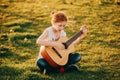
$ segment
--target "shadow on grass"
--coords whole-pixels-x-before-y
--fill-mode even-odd
[[[6,58],[11,60],[12,61],[11,64],[12,62],[19,63],[23,62],[29,59],[31,57],[27,55],[21,56],[18,54],[12,52],[8,49],[6,49],[5,48],[4,53],[0,54],[0,58],[3,59],[5,59]],[[6,50],[7,50],[7,51],[6,52]],[[2,62],[1,63],[2,65]]]
[[[38,19],[25,16],[19,14],[19,13],[4,11],[6,10],[0,10],[1,13],[6,13],[11,15],[12,16],[17,16],[19,18],[24,18],[28,20],[32,20],[32,21],[36,23],[34,24],[41,24],[39,23],[47,24],[42,20],[38,20]],[[12,26],[19,25],[19,24],[15,24],[17,23],[9,25],[7,26]],[[24,27],[25,26],[27,25],[23,24],[20,24],[20,25]],[[26,23],[29,25],[31,25],[31,23],[29,22]]]
[[[30,34],[17,34],[13,36],[12,36],[10,40],[11,40],[13,46],[20,47],[21,46],[22,47],[29,48],[33,48],[33,46],[36,46],[35,41],[34,39],[37,38],[37,34],[32,34],[28,33]]]
[[[0,77],[1,75],[0,80],[12,80],[10,79],[14,80],[14,78],[20,75],[22,75],[20,74],[24,72],[24,70],[12,67],[4,66],[0,66]]]
[[[89,43],[88,43],[89,45],[91,41],[92,42],[99,44],[98,43],[101,45],[102,45],[113,48],[120,49],[120,44],[117,44],[120,42],[120,38],[118,37],[117,37],[114,39],[112,39],[112,37],[116,37],[113,35],[119,34],[117,32],[114,34],[106,34],[108,33],[104,34],[106,33],[100,33],[94,32],[90,34],[94,34],[96,36],[89,38]],[[98,38],[104,35],[105,38],[103,39],[97,39]],[[111,36],[111,39],[108,41],[107,42],[107,37],[110,36]],[[95,38],[96,38],[96,39],[95,39]]]
[[[15,26],[21,26],[23,28],[24,26],[24,28],[32,25],[32,22],[26,22],[24,23],[15,23],[6,25],[6,27]]]
[[[22,80],[55,80],[50,77],[48,76],[43,75],[45,76],[34,73],[31,73],[27,74],[25,78]]]
[[[20,75],[23,71],[24,73],[24,70],[12,67],[4,66],[0,66],[0,75],[3,76],[14,76],[12,75],[16,76]]]
[[[97,42],[101,44],[102,45],[103,45],[113,48],[120,49],[120,45],[118,43],[120,42],[116,40],[105,41],[103,40],[95,40],[95,42]]]
[[[114,72],[105,70],[104,69],[102,70],[95,71],[91,71],[83,69],[84,70],[69,72],[70,73],[65,73],[51,74],[49,75],[55,78],[55,80],[112,80],[116,79],[116,80],[120,79],[119,75],[118,76],[114,76]],[[116,73],[118,74],[120,73]]]

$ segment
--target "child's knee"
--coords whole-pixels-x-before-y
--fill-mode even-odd
[[[76,61],[80,61],[82,57],[80,53],[75,53],[76,59]]]
[[[37,66],[41,67],[45,67],[46,65],[46,61],[45,63],[44,59],[39,59],[37,62]]]

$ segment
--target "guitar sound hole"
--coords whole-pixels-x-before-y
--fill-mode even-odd
[[[62,58],[62,57],[57,50],[53,47],[52,48],[59,57]]]

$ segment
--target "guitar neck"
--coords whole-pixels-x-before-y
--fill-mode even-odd
[[[67,41],[64,43],[63,43],[66,49],[68,48],[70,44],[74,41],[82,34],[83,34],[83,31],[81,30],[77,33]]]

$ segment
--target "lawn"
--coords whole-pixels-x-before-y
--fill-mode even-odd
[[[0,80],[120,80],[120,3],[115,3],[114,4],[112,0],[104,0],[100,3],[97,2],[97,0],[0,0]],[[51,24],[50,22],[51,18],[50,14],[51,12],[55,12],[57,11],[61,11],[65,12],[68,17],[69,20],[67,25],[66,26],[65,31],[66,31],[69,38],[73,36],[73,34],[74,34],[79,31],[79,30],[82,25],[86,25],[89,27],[89,31],[87,35],[79,44],[75,46],[76,50],[76,52],[80,52],[82,56],[82,60],[78,63],[76,64],[80,67],[79,71],[68,72],[62,73],[55,73],[47,74],[45,75],[40,73],[38,68],[36,66],[36,61],[38,54],[39,50],[39,46],[36,45],[36,39],[40,36],[44,29],[52,25]]]

